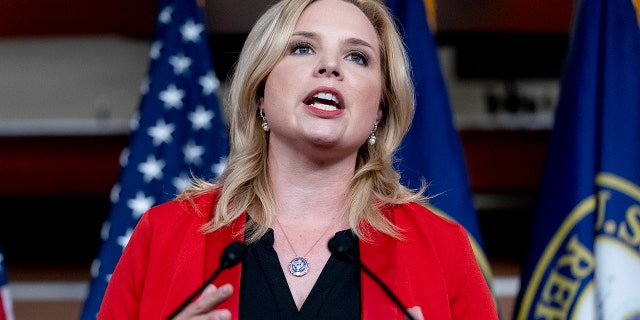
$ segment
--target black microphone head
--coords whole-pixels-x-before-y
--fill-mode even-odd
[[[247,254],[247,246],[240,242],[235,241],[226,246],[220,258],[220,268],[229,268],[244,260]]]
[[[354,242],[349,240],[344,237],[335,236],[328,241],[328,247],[331,253],[338,259],[344,261],[351,262],[355,261],[354,255],[355,251]]]

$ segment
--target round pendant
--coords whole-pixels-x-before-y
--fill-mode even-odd
[[[308,273],[310,267],[308,261],[303,257],[296,257],[290,262],[289,266],[289,270],[292,275],[299,277],[303,276]]]

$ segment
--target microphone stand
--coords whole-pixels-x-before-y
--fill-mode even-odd
[[[416,320],[408,311],[408,310],[401,302],[397,297],[379,278],[372,273],[372,271],[363,264],[359,262],[359,265],[363,271],[379,285],[383,290],[392,300],[404,313],[409,320]]]

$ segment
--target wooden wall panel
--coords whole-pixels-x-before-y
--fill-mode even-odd
[[[461,141],[464,149],[471,187],[475,193],[524,193],[535,194],[539,187],[549,135],[549,131],[545,130],[471,130],[460,132]]]
[[[108,195],[119,174],[119,156],[127,141],[127,136],[123,135],[104,136],[0,137],[0,195],[50,195],[54,194],[67,195]],[[518,192],[535,193],[539,186],[549,133],[544,130],[537,131],[517,130],[472,130],[459,132],[465,154],[472,191],[483,193]]]
[[[58,0],[36,1],[13,0],[2,0],[0,4],[0,37],[24,37],[62,35],[109,34],[149,35],[153,30],[158,5],[156,0],[139,0],[131,1],[123,0],[103,1]]]
[[[34,196],[66,195],[71,196],[94,195],[109,195],[111,188],[117,180],[119,173],[119,156],[127,141],[127,136],[65,136],[41,137],[0,137],[0,195],[11,196]]]
[[[39,36],[44,35],[114,33],[133,34],[148,33],[152,31],[158,4],[158,0],[137,0],[133,1],[121,0],[106,1],[56,0],[39,1],[17,0],[2,0],[0,4],[0,36]],[[570,24],[574,0],[531,0],[521,1],[499,0],[478,0],[472,1],[450,0],[436,0],[437,32],[520,33],[567,33]],[[201,5],[207,2],[209,26],[215,31],[224,33],[245,32],[250,28],[258,14],[264,10],[270,1],[266,0],[254,1],[220,0],[198,0]]]

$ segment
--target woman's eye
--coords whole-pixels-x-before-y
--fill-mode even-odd
[[[352,53],[351,53],[347,56],[347,60],[349,60],[361,65],[366,66],[367,66],[368,63],[366,58],[363,54],[356,52]]]
[[[315,53],[313,51],[313,50],[310,45],[306,44],[295,44],[297,45],[293,45],[290,51],[294,54],[298,54],[302,55]]]

